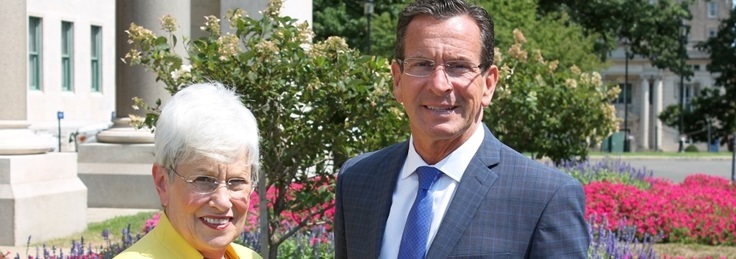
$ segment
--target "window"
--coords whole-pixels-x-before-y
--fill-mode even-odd
[[[624,100],[626,104],[630,104],[631,102],[632,91],[632,87],[631,83],[627,84],[625,88],[623,83],[619,83],[619,87],[621,90],[616,100],[614,100],[614,104],[624,104]]]
[[[716,37],[717,35],[717,29],[715,28],[708,28],[708,37],[711,38]]]
[[[718,13],[717,5],[717,1],[713,0],[707,2],[707,12],[708,18],[716,18]]]
[[[91,92],[100,92],[101,78],[100,76],[101,72],[101,35],[102,30],[100,26],[91,26],[91,71],[90,69],[91,77]]]
[[[691,84],[686,84],[685,87],[685,91],[684,106],[686,110],[692,111],[692,106],[691,102],[693,98],[697,96],[700,90],[699,84],[698,86],[697,83],[695,85]]]
[[[42,47],[42,40],[41,36],[42,26],[42,22],[41,18],[35,17],[29,17],[28,30],[28,73],[29,89],[34,90],[41,90],[41,79]]]
[[[63,20],[61,28],[61,52],[62,78],[61,82],[63,91],[72,91],[73,89],[72,83],[73,67],[73,23],[64,21]]]

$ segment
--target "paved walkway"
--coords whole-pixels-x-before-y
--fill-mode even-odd
[[[697,174],[704,174],[716,176],[731,180],[732,176],[732,157],[728,156],[706,157],[655,157],[657,156],[647,157],[643,156],[639,157],[612,156],[608,159],[622,160],[631,166],[635,169],[645,169],[653,172],[653,176],[667,179],[680,184],[688,175]],[[606,158],[601,156],[595,156],[590,158],[591,163]]]
[[[88,224],[91,223],[101,222],[118,216],[123,216],[134,215],[140,212],[151,211],[157,211],[152,209],[129,209],[107,208],[87,208],[87,218]],[[26,254],[26,246],[25,245],[21,246],[0,246],[0,255],[5,253],[10,252],[10,258],[14,258],[16,254],[20,254],[22,259],[25,259],[24,255]],[[0,256],[0,259],[4,257]]]

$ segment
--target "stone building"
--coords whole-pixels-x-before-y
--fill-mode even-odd
[[[618,99],[614,101],[618,116],[621,120],[621,131],[628,131],[631,150],[651,150],[678,151],[680,135],[677,128],[664,126],[658,118],[658,114],[670,105],[678,105],[683,94],[683,105],[687,108],[689,101],[706,87],[714,87],[715,77],[706,70],[709,60],[709,54],[695,49],[696,44],[716,35],[721,20],[728,18],[733,4],[732,0],[700,0],[689,6],[693,19],[684,23],[690,28],[684,44],[688,55],[685,65],[691,67],[694,75],[688,79],[684,79],[684,88],[680,88],[680,76],[670,71],[661,70],[652,66],[650,60],[637,56],[626,60],[624,53],[624,44],[610,55],[611,67],[601,72],[604,82],[618,83],[623,89]],[[699,143],[700,150],[706,150],[706,143]],[[624,82],[628,82],[626,89],[628,96],[624,96]],[[625,116],[624,111],[629,111]]]
[[[56,149],[60,148],[64,151],[73,151],[76,145],[72,140],[76,132],[92,137],[98,132],[112,125],[112,119],[126,117],[133,112],[131,100],[135,95],[151,102],[161,97],[164,101],[169,95],[161,84],[155,82],[155,75],[139,66],[130,66],[120,61],[128,50],[126,30],[132,21],[161,35],[159,18],[167,14],[174,16],[180,25],[178,33],[194,38],[204,35],[200,28],[206,15],[222,16],[228,9],[241,8],[253,17],[260,17],[259,11],[265,9],[269,0],[74,0],[13,0],[0,2],[0,40],[4,46],[0,51],[2,67],[0,86],[3,92],[0,96],[0,120],[21,120],[29,122],[31,130],[43,137]],[[312,0],[285,0],[281,14],[312,23]],[[59,112],[63,112],[63,119],[58,120]],[[225,20],[221,28],[228,28]]]

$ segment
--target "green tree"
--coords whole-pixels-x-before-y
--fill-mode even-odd
[[[721,143],[726,143],[730,139],[729,151],[733,151],[735,139],[728,136],[736,133],[736,66],[733,64],[736,59],[736,7],[732,7],[729,18],[721,22],[717,35],[697,46],[702,50],[710,53],[710,63],[707,70],[717,75],[715,85],[723,88],[725,93],[721,92],[720,99],[718,97],[708,98],[709,95],[702,95],[702,102],[711,105],[709,109],[704,107],[705,113],[710,118],[715,118],[715,137],[720,138]]]
[[[683,132],[694,141],[708,142],[708,126],[712,132],[711,140],[720,139],[722,144],[726,144],[728,139],[733,132],[735,122],[736,106],[734,99],[730,99],[717,88],[704,88],[698,96],[692,99],[682,115],[683,117]],[[678,105],[670,105],[663,110],[659,117],[665,125],[675,128],[679,127],[679,122],[680,110]]]
[[[333,36],[338,36],[347,39],[347,43],[351,47],[365,52],[368,48],[368,30],[371,29],[371,52],[367,54],[373,54],[385,57],[391,57],[393,54],[393,49],[395,38],[395,28],[396,20],[400,11],[404,8],[408,1],[404,0],[374,0],[374,13],[372,17],[371,25],[369,29],[367,15],[364,12],[364,0],[313,0],[313,15],[315,38],[317,40],[323,40]]]
[[[312,34],[306,23],[299,23],[288,17],[279,17],[281,1],[271,1],[260,20],[249,17],[241,10],[229,11],[224,18],[236,32],[222,35],[219,18],[209,15],[203,28],[209,33],[209,37],[183,41],[188,53],[183,57],[172,51],[179,38],[175,35],[176,23],[169,16],[162,18],[162,27],[170,34],[162,36],[155,35],[149,30],[133,24],[128,31],[132,48],[125,59],[132,64],[141,65],[157,74],[157,79],[165,83],[168,91],[173,93],[192,83],[206,81],[219,81],[233,89],[242,96],[243,103],[253,111],[260,129],[262,170],[259,185],[260,204],[271,204],[259,208],[261,217],[262,255],[276,259],[279,245],[305,226],[326,221],[324,214],[332,208],[334,180],[337,170],[348,157],[397,142],[405,134],[386,134],[386,132],[408,132],[404,116],[387,87],[390,83],[390,65],[385,58],[364,56],[349,47],[341,38],[331,37],[323,41],[311,42]],[[150,126],[155,125],[157,107],[152,107],[142,122]],[[266,201],[267,188],[273,188],[275,197]],[[294,182],[301,186],[295,189]]]
[[[525,47],[526,40],[520,30],[514,30],[514,42],[508,52],[497,51],[495,63],[500,67],[500,78],[492,104],[485,114],[486,123],[498,138],[508,145],[521,152],[531,152],[536,159],[547,157],[557,164],[565,160],[585,160],[591,144],[598,143],[615,130],[617,121],[611,101],[617,96],[619,89],[615,87],[608,87],[602,83],[600,75],[596,72],[583,72],[577,67],[562,67],[558,61],[546,61],[540,50],[527,51]]]
[[[543,14],[557,12],[569,14],[571,20],[581,25],[585,34],[600,37],[595,46],[595,51],[602,60],[606,60],[610,52],[615,49],[622,40],[628,41],[632,53],[649,59],[654,66],[680,74],[690,75],[691,71],[687,68],[683,72],[679,65],[680,53],[679,49],[680,29],[683,20],[690,20],[691,16],[688,7],[692,0],[677,1],[673,0],[646,1],[640,0],[539,0],[539,12]]]
[[[707,128],[710,124],[713,139],[720,139],[721,143],[725,144],[729,141],[730,137],[736,130],[736,67],[733,62],[736,58],[736,8],[731,10],[730,17],[721,22],[717,35],[697,45],[697,48],[710,54],[710,64],[706,67],[710,72],[716,75],[715,88],[705,88],[699,95],[692,99],[690,109],[686,109],[682,115],[683,119],[684,132],[697,141],[708,141]],[[679,124],[680,109],[678,105],[673,105],[666,108],[659,117],[665,125],[676,128]],[[729,144],[729,150],[733,151],[733,146]]]
[[[490,13],[494,20],[496,40],[496,46],[500,49],[506,51],[515,43],[513,32],[516,28],[525,32],[526,42],[526,47],[532,49],[539,49],[544,57],[550,60],[557,60],[562,67],[570,67],[574,65],[585,71],[601,70],[606,65],[595,55],[594,46],[597,39],[596,35],[583,35],[583,28],[571,21],[567,13],[553,12],[542,14],[537,13],[537,0],[496,0],[488,2],[483,2],[479,4]]]

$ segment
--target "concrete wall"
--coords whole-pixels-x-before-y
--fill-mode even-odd
[[[49,153],[37,155],[0,156],[0,209],[0,245],[16,246],[25,244],[30,236],[33,243],[66,236],[83,231],[87,226],[86,216],[87,202],[87,189],[77,176],[76,153]]]
[[[98,208],[140,208],[157,209],[161,208],[153,182],[151,170],[154,159],[153,152],[153,144],[120,144],[86,143],[79,146],[79,156],[78,163],[79,177],[88,189],[88,206]]]

